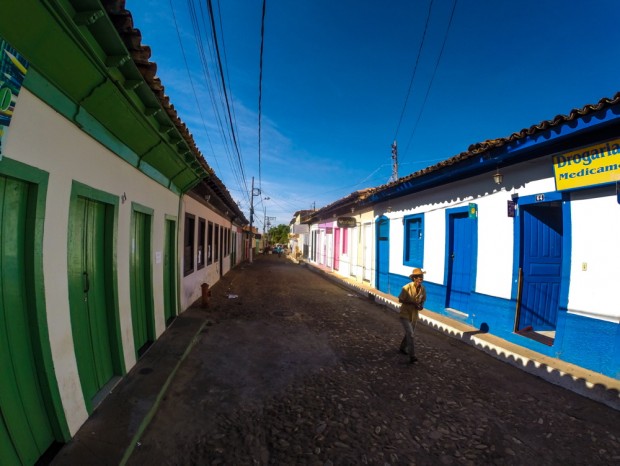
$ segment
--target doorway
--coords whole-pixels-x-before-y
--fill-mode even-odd
[[[389,239],[390,229],[389,218],[382,216],[377,220],[376,225],[377,238],[376,279],[376,286],[378,290],[386,293],[390,293],[389,274]]]
[[[130,289],[132,309],[132,316],[134,343],[136,354],[141,357],[155,339],[155,330],[153,310],[151,244],[152,210],[133,203],[131,231],[130,272]]]
[[[446,258],[447,262],[447,286],[446,309],[468,314],[470,294],[474,288],[476,257],[477,232],[476,219],[471,217],[468,211],[463,212],[461,208],[448,211],[447,225],[448,229],[447,254]]]
[[[114,245],[115,205],[106,202],[107,195],[80,186],[74,182],[74,190],[70,206],[68,236],[68,263],[69,293],[71,320],[77,365],[86,405],[88,412],[92,412],[97,401],[95,397],[114,376],[122,374],[122,367],[117,309],[115,296],[114,263]]]
[[[521,286],[516,331],[524,334],[534,332],[544,339],[554,340],[562,289],[562,270],[565,253],[563,246],[564,238],[563,211],[561,201],[542,203],[519,205],[520,217],[521,239],[520,254]]]
[[[0,392],[0,464],[33,464],[46,453],[57,447],[62,440],[61,421],[54,406],[57,396],[57,387],[49,352],[49,343],[45,318],[42,297],[42,282],[35,277],[41,269],[44,196],[43,188],[38,184],[0,174],[0,297]],[[14,163],[6,159],[2,162],[3,168]]]

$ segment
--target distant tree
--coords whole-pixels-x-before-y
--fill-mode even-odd
[[[281,224],[274,227],[269,230],[269,236],[271,245],[272,244],[278,243],[282,244],[287,245],[289,241],[289,234],[290,230],[288,225]]]

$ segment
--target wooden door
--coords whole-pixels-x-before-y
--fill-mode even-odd
[[[39,458],[54,442],[52,410],[46,403],[43,391],[45,377],[36,361],[41,359],[35,326],[36,318],[32,303],[32,285],[29,281],[27,268],[32,267],[33,247],[29,230],[32,226],[33,209],[29,183],[0,175],[0,460],[0,464],[34,464]]]

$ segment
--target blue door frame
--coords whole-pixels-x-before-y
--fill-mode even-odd
[[[469,207],[449,209],[446,212],[447,239],[446,244],[446,262],[444,282],[446,283],[446,308],[457,310],[468,314],[469,298],[475,287],[477,247],[477,216],[471,216]]]
[[[377,253],[376,262],[376,289],[385,293],[390,293],[389,274],[389,232],[390,228],[389,223],[389,218],[382,216],[376,220],[376,249]]]
[[[517,230],[515,247],[518,258],[516,276],[521,272],[520,289],[514,290],[514,294],[518,300],[518,314],[515,320],[515,331],[527,329],[535,331],[556,330],[559,311],[567,307],[570,272],[570,205],[562,193],[552,192],[519,198],[517,215],[519,220],[515,226]]]

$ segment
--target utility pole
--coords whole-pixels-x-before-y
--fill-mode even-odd
[[[267,238],[268,244],[271,244],[269,232],[272,220],[276,220],[276,217],[272,217],[266,216],[266,222],[267,234]]]
[[[392,149],[391,154],[392,152],[392,174],[390,180],[391,181],[397,181],[398,179],[398,154],[397,143],[395,139],[391,147]]]
[[[266,206],[263,202],[264,212],[264,216],[263,229],[263,233],[267,232],[266,231],[266,224],[267,220],[266,211]],[[264,196],[263,201],[270,200],[270,197],[265,197]]]
[[[250,240],[251,244],[249,261],[252,262],[253,251],[254,247],[254,237],[252,228],[253,224],[254,204],[253,200],[255,196],[260,195],[260,189],[254,187],[254,177],[252,177],[251,203],[250,208]]]

